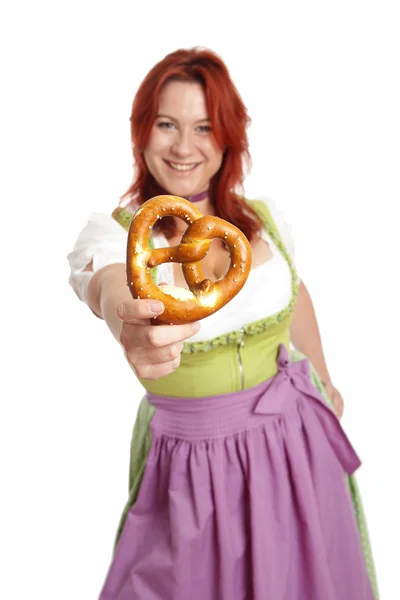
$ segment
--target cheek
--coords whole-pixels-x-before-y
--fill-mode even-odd
[[[153,160],[158,157],[161,152],[165,149],[166,145],[166,141],[165,136],[160,135],[159,131],[153,131],[149,139],[144,151],[144,155],[146,160]]]
[[[160,161],[161,161],[160,157],[162,153],[157,146],[151,145],[148,144],[144,151],[143,156],[145,162],[150,173],[151,173],[155,178],[160,168]]]
[[[212,139],[207,142],[207,147],[204,149],[206,153],[211,164],[217,168],[222,164],[223,156],[223,151],[219,147]]]
[[[222,163],[223,159],[223,154],[218,148],[218,151],[213,150],[215,151],[210,155],[210,163],[215,170],[216,171],[219,169]]]

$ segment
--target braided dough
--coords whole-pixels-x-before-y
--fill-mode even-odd
[[[133,298],[161,300],[165,307],[165,311],[154,319],[159,323],[180,324],[200,320],[219,310],[237,294],[245,283],[251,268],[251,249],[248,240],[238,228],[224,220],[213,216],[203,216],[193,204],[181,197],[169,195],[161,195],[146,201],[133,216],[128,233],[127,258],[127,273],[128,285]],[[178,246],[153,249],[149,248],[149,239],[152,228],[157,220],[167,216],[175,216],[186,222],[188,226]],[[204,278],[200,262],[207,254],[213,238],[221,238],[229,249],[231,260],[229,269],[225,276],[216,282]],[[181,263],[184,277],[190,290],[173,286],[157,286],[151,278],[151,269],[165,262],[174,262]]]

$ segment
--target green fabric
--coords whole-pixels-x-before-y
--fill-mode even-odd
[[[248,204],[253,208],[260,218],[265,229],[272,240],[287,261],[292,275],[292,295],[288,306],[274,315],[248,324],[241,329],[210,340],[199,342],[185,343],[179,369],[158,381],[139,380],[146,390],[156,394],[186,397],[200,397],[230,393],[253,387],[276,373],[276,350],[282,342],[289,348],[290,336],[289,328],[298,293],[297,274],[278,230],[264,201],[248,200]],[[114,211],[113,216],[128,230],[133,215],[126,211]],[[239,362],[243,367],[243,375],[239,368]],[[225,378],[219,377],[222,371]]]
[[[278,229],[266,204],[260,200],[245,200],[256,213],[260,219],[264,228],[274,243],[287,261],[292,275],[292,294],[291,299],[287,307],[275,314],[245,325],[243,329],[238,331],[233,331],[221,336],[206,341],[196,342],[184,342],[183,354],[190,354],[200,352],[207,352],[216,348],[230,344],[235,344],[244,337],[257,335],[271,329],[285,320],[288,328],[290,325],[290,319],[296,303],[298,292],[297,274],[289,253],[284,244]],[[133,213],[121,208],[116,208],[112,214],[113,218],[117,221],[128,231],[133,217]],[[175,380],[168,381],[165,377],[162,384],[172,388],[175,386]],[[155,244],[151,235],[149,237],[149,247],[153,248]],[[152,268],[151,272],[153,280],[156,281],[156,268]],[[147,382],[141,381],[142,385],[154,393],[158,393],[155,389],[150,390],[147,386]],[[163,392],[166,394],[170,392]]]
[[[127,210],[119,207],[113,211],[112,216],[126,231],[129,231],[130,225],[134,214]],[[150,271],[151,276],[154,282],[156,282],[156,268],[152,268]],[[153,238],[150,234],[149,239],[149,248],[152,249],[154,248],[154,243]]]
[[[275,314],[248,324],[244,326],[242,330],[238,331],[233,331],[215,338],[211,340],[198,342],[185,343],[183,353],[202,352],[239,341],[248,336],[252,336],[260,334],[277,326],[282,322],[286,320],[286,326],[290,327],[290,319],[296,303],[298,292],[297,274],[290,256],[285,246],[268,208],[263,201],[251,200],[246,201],[254,210],[260,218],[264,228],[274,243],[287,261],[292,275],[292,295],[289,304],[282,310]]]
[[[290,325],[298,293],[297,274],[277,228],[265,203],[261,201],[247,201],[260,217],[267,232],[288,262],[292,275],[292,297],[289,306],[275,315],[247,325],[241,330],[203,342],[186,343],[182,354],[181,365],[174,373],[155,382],[140,380],[145,389],[156,394],[181,397],[198,397],[219,395],[253,387],[276,374],[277,370],[276,359],[277,349],[281,342],[290,348]],[[115,543],[118,541],[129,510],[137,498],[151,444],[150,424],[155,410],[144,397],[140,404],[132,435],[129,480],[129,496],[120,521]],[[346,477],[352,499],[365,557],[366,564],[376,600],[379,600],[377,582],[369,535],[361,497],[355,476]],[[315,370],[311,364],[311,380],[328,404],[332,405],[323,385]],[[132,215],[126,211],[116,210],[113,216],[128,230]],[[300,352],[290,350],[291,360],[295,362],[305,358]],[[244,381],[242,381],[239,369],[239,361],[243,364]]]
[[[276,349],[282,343],[289,347],[288,318],[272,331],[268,331],[244,339],[242,335],[238,335],[238,341],[203,352],[188,354],[182,354],[179,368],[168,376],[156,381],[140,380],[146,390],[155,394],[180,397],[198,397],[211,396],[235,392],[253,387],[266,379],[275,375],[277,371],[276,360]],[[239,365],[241,361],[243,368],[241,372]]]
[[[132,436],[131,447],[129,477],[129,495],[118,528],[115,541],[115,548],[121,533],[128,513],[137,498],[151,444],[150,424],[155,412],[154,408],[144,396],[139,406]],[[355,475],[349,477],[345,475],[351,495],[369,576],[374,592],[375,600],[379,600],[379,594],[373,557],[367,523],[363,507],[362,499]],[[324,387],[313,366],[311,364],[311,379],[314,385],[321,393],[328,405],[332,406],[331,401]],[[301,353],[291,350],[290,354],[292,362],[296,362],[305,358]]]
[[[356,518],[365,557],[366,565],[369,576],[374,593],[375,600],[379,600],[379,593],[377,579],[369,533],[361,495],[355,475],[350,477],[345,475],[346,479],[351,495]],[[311,378],[314,385],[319,391],[329,406],[333,408],[332,402],[314,368],[310,362],[311,372]],[[291,359],[294,363],[306,357],[296,351],[291,351]]]

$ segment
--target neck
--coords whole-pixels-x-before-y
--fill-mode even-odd
[[[209,188],[207,188],[207,189],[200,193],[194,195],[188,196],[181,196],[185,199],[189,201],[194,203],[199,202],[206,199],[208,196],[209,192]],[[166,195],[172,195],[167,191],[162,189],[162,193]]]
[[[185,196],[184,198],[189,201],[195,203],[203,200],[207,198],[209,193],[209,189],[207,188],[206,190],[198,194],[197,194],[190,196]]]

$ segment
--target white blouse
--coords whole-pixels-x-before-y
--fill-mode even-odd
[[[230,302],[215,313],[200,321],[200,331],[190,338],[191,342],[208,340],[241,328],[254,321],[263,319],[280,311],[289,304],[292,293],[292,276],[288,264],[267,233],[263,230],[262,237],[268,243],[272,253],[272,258],[251,270],[245,285]],[[106,265],[118,263],[126,263],[127,231],[110,215],[93,213],[78,237],[72,252],[67,255],[71,270],[69,282],[78,296],[83,302],[87,303],[87,290],[89,282],[94,273]],[[294,248],[290,229],[283,216],[270,199],[257,198],[266,202],[288,252],[294,264]],[[165,263],[157,267],[157,283],[164,282],[173,286],[173,264]],[[153,237],[155,247],[169,246],[166,238],[160,233]],[[84,271],[85,267],[92,262],[92,271]]]

